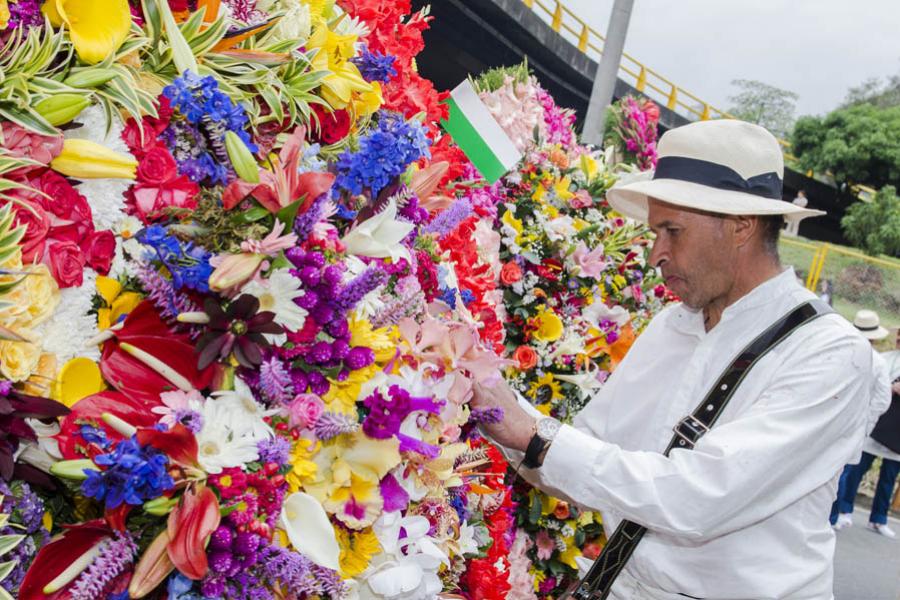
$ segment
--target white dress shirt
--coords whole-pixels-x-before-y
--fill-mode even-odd
[[[869,345],[843,317],[829,314],[803,326],[751,368],[717,423],[692,451],[674,450],[668,458],[662,454],[673,434],[672,427],[693,410],[739,351],[773,322],[815,295],[801,287],[790,269],[764,283],[725,310],[719,323],[706,333],[702,314],[675,304],[656,316],[601,390],[569,426],[562,426],[540,469],[524,475],[550,493],[602,512],[608,536],[625,517],[649,529],[613,590],[615,600],[684,600],[684,595],[713,600],[832,599],[832,567],[835,539],[828,518],[842,467],[860,454],[866,431],[872,356]]]
[[[871,434],[879,417],[890,405],[892,394],[891,386],[893,379],[900,375],[893,375],[891,370],[897,368],[894,364],[896,357],[895,351],[882,354],[874,353],[873,367],[872,402],[873,411],[877,413],[867,429],[867,433]],[[900,462],[900,453],[894,451],[869,436],[865,441],[863,449],[866,453]]]

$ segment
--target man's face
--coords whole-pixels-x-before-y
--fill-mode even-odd
[[[652,264],[660,268],[668,287],[681,298],[685,305],[694,309],[702,309],[715,299],[727,293],[734,281],[735,247],[732,237],[732,229],[725,218],[683,209],[651,198],[649,204],[649,223],[656,236],[650,258]]]

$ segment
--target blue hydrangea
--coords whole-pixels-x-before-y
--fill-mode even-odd
[[[385,83],[398,74],[394,66],[397,57],[390,55],[385,55],[378,52],[370,52],[367,46],[363,46],[361,52],[351,60],[358,67],[361,74],[365,80],[370,82],[375,81]]]
[[[138,234],[137,239],[154,250],[155,258],[161,261],[171,274],[173,286],[177,289],[184,287],[205,293],[209,291],[208,280],[213,271],[209,261],[212,256],[207,250],[190,242],[182,242],[169,234],[166,228],[160,225],[155,224],[147,227]]]
[[[430,159],[430,142],[421,123],[415,120],[407,122],[397,113],[386,111],[380,111],[377,126],[369,133],[360,139],[359,149],[355,152],[348,150],[339,155],[337,166],[337,187],[345,189],[354,194],[361,194],[366,189],[370,190],[373,197],[405,171],[410,164],[424,157]]]
[[[125,503],[132,505],[140,505],[147,501],[158,497],[174,487],[174,481],[168,472],[168,459],[166,455],[150,447],[143,447],[132,437],[118,443],[112,452],[98,455],[94,458],[94,462],[106,470],[100,471],[85,469],[86,479],[82,482],[81,490],[84,495],[104,503],[107,509],[114,509]]]

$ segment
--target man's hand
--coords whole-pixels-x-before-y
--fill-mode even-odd
[[[473,408],[500,408],[503,412],[503,418],[499,423],[482,425],[483,429],[494,441],[503,446],[514,450],[525,451],[533,435],[536,419],[525,411],[519,404],[515,394],[504,379],[498,383],[488,386],[477,383],[473,386],[474,395],[471,404]]]
[[[900,381],[897,381],[892,384],[892,390],[893,394],[900,395]]]

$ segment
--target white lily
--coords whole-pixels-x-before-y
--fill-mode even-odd
[[[413,230],[414,225],[410,223],[396,220],[397,210],[396,200],[390,199],[384,210],[358,225],[345,236],[342,241],[347,248],[347,252],[359,256],[366,256],[376,258],[383,258],[390,257],[394,262],[402,258],[410,260],[409,252],[400,242]]]
[[[286,498],[280,518],[280,522],[292,545],[296,550],[318,565],[333,570],[339,570],[339,562],[340,548],[335,535],[334,529],[322,505],[310,495],[302,492],[295,492]]]
[[[594,327],[599,328],[602,320],[614,322],[617,326],[622,327],[628,323],[631,317],[628,310],[620,306],[610,308],[602,300],[597,300],[584,309],[582,313],[584,318],[591,323]]]
[[[555,378],[572,384],[578,388],[582,398],[589,396],[597,389],[603,386],[604,380],[601,376],[601,372],[595,363],[589,361],[586,370],[574,374],[554,375]]]

